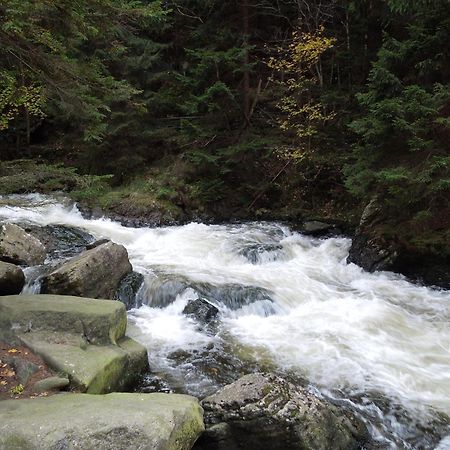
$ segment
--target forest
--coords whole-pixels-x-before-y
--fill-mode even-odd
[[[255,219],[298,220],[305,217],[342,221],[356,228],[366,204],[376,203],[378,211],[369,231],[381,245],[405,253],[404,266],[415,260],[449,264],[450,258],[450,4],[448,0],[173,0],[163,1],[107,0],[1,0],[0,11],[0,193],[69,190],[77,201],[124,216],[153,217],[149,211],[158,211],[160,222],[171,223],[195,218],[214,220]]]

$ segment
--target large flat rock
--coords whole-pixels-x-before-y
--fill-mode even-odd
[[[101,394],[123,390],[133,384],[144,371],[148,370],[148,360],[146,348],[126,336],[115,345],[86,345],[77,336],[63,335],[59,333],[51,334],[42,332],[21,335],[21,342],[38,355],[56,372],[68,377],[70,381],[70,387],[82,392],[93,394]]]
[[[80,449],[87,450],[186,450],[191,449],[195,441],[203,430],[202,410],[195,398],[183,395],[167,394],[134,394],[116,393],[102,396],[95,396],[84,394],[61,394],[50,397],[27,400],[9,400],[0,402],[0,450],[9,450]]]
[[[19,296],[6,296],[0,297],[0,339],[8,340],[8,334],[11,338],[15,335],[23,333],[41,331],[51,331],[68,333],[83,336],[90,344],[114,344],[125,335],[127,320],[125,306],[119,301],[98,300],[68,296],[46,295],[21,295]]]
[[[104,300],[87,299],[75,297],[44,295],[29,295],[27,296],[10,296],[0,297],[0,339],[11,344],[23,344],[42,357],[46,364],[56,372],[69,378],[71,389],[94,394],[100,394],[123,390],[133,384],[142,373],[148,370],[148,357],[145,347],[125,336],[127,321],[125,307],[121,302]]]

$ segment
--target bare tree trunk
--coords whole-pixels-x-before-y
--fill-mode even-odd
[[[244,67],[243,91],[244,97],[244,101],[243,108],[245,120],[247,123],[249,120],[250,110],[251,106],[250,99],[250,87],[249,58],[249,53],[248,49],[249,41],[249,31],[250,27],[249,22],[249,5],[248,0],[243,0],[241,5],[242,15],[243,37],[244,57],[243,61]]]

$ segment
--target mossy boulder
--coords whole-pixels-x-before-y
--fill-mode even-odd
[[[236,382],[226,386],[217,393],[204,399],[201,404],[205,411],[206,432],[201,438],[195,448],[199,450],[270,450],[347,450],[358,449],[368,436],[365,425],[351,413],[337,407],[314,395],[304,388],[297,386],[273,374],[254,373],[244,376]]]
[[[108,242],[91,249],[90,249],[71,259],[50,274],[43,277],[41,292],[50,294],[73,295],[83,297],[112,299],[121,281],[126,275],[132,271],[132,267],[129,261],[127,251],[124,246],[116,244],[112,242]]]
[[[87,342],[91,344],[116,344],[125,334],[127,323],[126,311],[124,305],[118,301],[98,300],[68,296],[46,295],[22,295],[18,296],[8,296],[0,297],[0,339],[7,339],[21,334],[41,332],[49,333],[58,332],[65,334],[80,336]]]
[[[126,389],[136,381],[140,375],[148,370],[148,358],[146,348],[125,336],[127,321],[125,307],[121,302],[89,299],[75,297],[44,295],[0,296],[0,339],[11,344],[24,344],[41,357],[51,369],[69,378],[71,388],[83,392],[98,394]]]
[[[2,402],[0,410],[0,449],[32,450],[51,449],[65,449],[104,450],[117,449],[190,450],[203,429],[202,410],[195,398],[183,395],[114,393],[102,396],[96,396],[84,394],[61,394],[50,397],[27,400],[10,400]]]

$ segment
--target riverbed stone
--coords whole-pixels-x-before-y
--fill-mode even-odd
[[[10,223],[6,223],[0,227],[0,260],[11,263],[31,266],[43,264],[46,256],[46,251],[44,245],[35,237],[28,233],[22,228],[17,225]]]
[[[189,450],[204,428],[202,417],[202,410],[196,398],[184,395],[166,394],[145,394],[116,393],[107,395],[97,396],[82,394],[60,394],[45,398],[39,398],[28,400],[11,400],[3,401],[0,410],[0,449],[31,450],[53,449],[116,450]]]
[[[201,298],[189,301],[183,310],[183,314],[187,315],[193,318],[200,323],[204,325],[208,324],[212,322],[216,319],[219,312],[219,309],[206,300]]]
[[[40,332],[53,333],[59,332],[82,337],[91,344],[116,344],[125,334],[127,323],[126,311],[124,306],[121,302],[107,300],[103,301],[69,296],[43,295],[21,295],[19,296],[8,296],[0,297],[0,339],[6,339],[20,334]]]
[[[23,272],[20,267],[13,264],[2,262],[0,260],[0,296],[7,295],[12,295],[19,294],[22,290],[24,286],[25,282],[25,277]]]
[[[83,297],[112,299],[121,281],[126,275],[132,271],[132,267],[129,261],[127,251],[124,246],[116,244],[112,242],[107,242],[85,252],[69,260],[56,270],[49,274],[43,277],[41,292],[51,294],[73,295]]]
[[[368,435],[365,424],[349,412],[338,408],[313,394],[303,387],[297,386],[274,374],[255,373],[244,376],[234,383],[226,386],[217,393],[204,399],[201,404],[205,411],[205,421],[207,429],[195,448],[199,450],[288,450],[292,449],[313,450],[350,450],[360,448],[361,444],[366,441]]]
[[[24,345],[41,357],[48,366],[56,372],[70,378],[70,387],[79,391],[97,394],[123,390],[137,381],[140,376],[148,370],[148,356],[145,348],[125,335],[127,320],[124,304],[115,301],[86,299],[75,297],[44,295],[0,296],[0,339],[12,345],[19,344]]]

